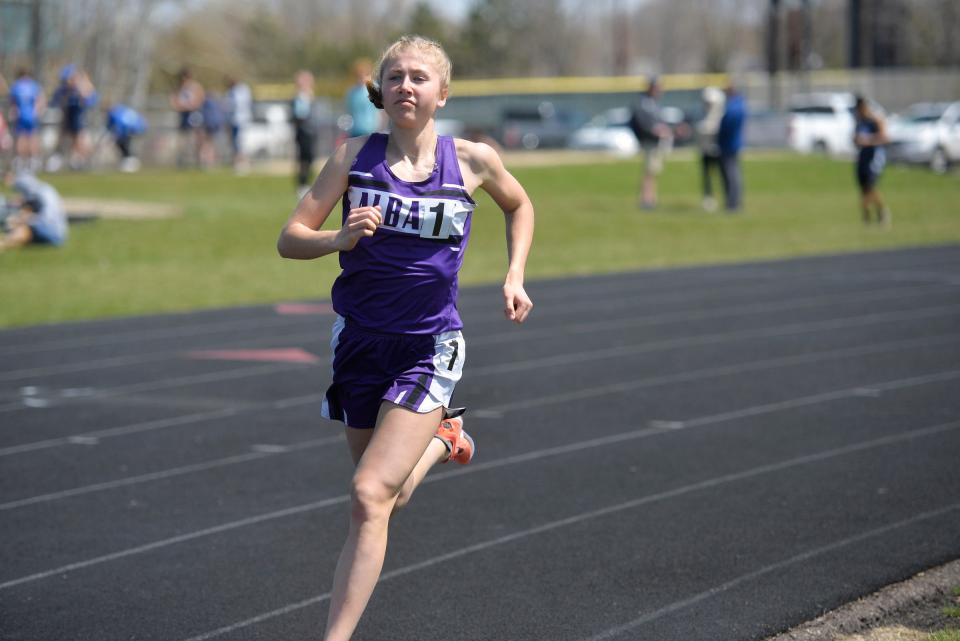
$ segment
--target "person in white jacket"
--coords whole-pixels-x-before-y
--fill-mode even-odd
[[[703,88],[702,97],[704,105],[704,118],[698,123],[696,128],[699,149],[701,154],[702,176],[702,205],[704,210],[714,212],[717,207],[717,202],[714,196],[712,174],[720,172],[720,151],[717,142],[717,135],[724,112],[725,102],[725,93],[717,87],[707,87]]]
[[[240,173],[245,173],[248,168],[247,159],[244,153],[243,141],[244,129],[253,121],[252,106],[252,94],[248,85],[231,76],[225,78],[227,89],[224,98],[224,109],[230,129],[230,138],[234,170]]]

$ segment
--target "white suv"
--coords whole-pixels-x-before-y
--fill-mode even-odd
[[[853,143],[854,123],[853,109],[855,102],[854,95],[847,93],[813,93],[794,96],[790,101],[788,131],[788,141],[791,148],[802,153],[814,152],[835,155],[851,155],[856,150]]]

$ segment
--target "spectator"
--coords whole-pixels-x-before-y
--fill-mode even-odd
[[[631,117],[631,127],[641,146],[644,156],[644,165],[639,205],[642,209],[651,210],[655,208],[657,203],[657,177],[662,170],[664,158],[672,143],[672,134],[669,127],[662,121],[658,99],[662,95],[659,78],[653,77],[649,79],[648,87],[634,106]]]
[[[243,150],[243,131],[253,119],[252,110],[252,95],[248,85],[235,79],[229,75],[226,79],[227,89],[224,101],[225,119],[230,128],[230,140],[233,168],[238,173],[244,173],[248,167],[247,160]]]
[[[8,151],[12,150],[13,146],[13,139],[4,113],[0,109],[0,159],[4,158]],[[7,95],[9,88],[4,77],[0,73],[0,95]],[[0,166],[0,171],[2,171],[2,166]]]
[[[48,160],[48,170],[57,171],[62,165],[62,157],[64,146],[69,145],[66,155],[68,166],[73,169],[81,169],[86,165],[90,153],[85,120],[86,112],[97,104],[98,96],[94,86],[85,72],[71,63],[61,70],[60,82],[51,99],[51,104],[61,110],[60,134],[57,145],[57,153]]]
[[[200,146],[199,155],[201,167],[209,168],[216,164],[217,158],[217,139],[224,122],[224,118],[220,100],[212,92],[207,92],[201,105],[202,128],[199,134],[199,140]]]
[[[193,78],[192,73],[189,68],[185,67],[179,72],[177,87],[170,97],[170,105],[178,113],[179,144],[177,160],[179,166],[186,166],[188,159],[197,160],[200,148],[200,129],[203,123],[201,110],[205,97],[205,93],[201,84]]]
[[[717,143],[720,154],[720,167],[725,193],[725,210],[731,213],[739,211],[742,207],[743,189],[743,182],[740,164],[740,152],[743,146],[743,132],[747,114],[746,101],[742,94],[731,84],[726,90],[726,103],[717,135]]]
[[[40,121],[46,106],[45,96],[41,86],[25,68],[17,71],[17,78],[11,86],[9,95],[11,107],[10,119],[13,127],[15,154],[13,168],[15,172],[34,171],[40,169],[40,140],[39,135]]]
[[[291,119],[293,124],[297,151],[297,160],[298,168],[296,177],[298,194],[301,197],[307,192],[316,151],[316,126],[314,114],[314,75],[308,71],[302,70],[296,73],[295,77],[296,93],[292,100],[291,107]]]
[[[68,224],[66,214],[59,194],[52,186],[39,180],[29,173],[22,172],[14,179],[13,174],[8,174],[6,182],[21,194],[14,202],[15,213],[4,222],[5,233],[0,238],[0,251],[18,248],[31,243],[59,246],[66,241],[68,233]]]
[[[367,89],[367,82],[371,80],[372,64],[369,59],[362,58],[354,61],[353,70],[356,82],[348,91],[346,95],[346,104],[351,124],[347,134],[351,137],[362,136],[379,131],[381,124],[380,111],[370,102]]]
[[[874,206],[878,223],[888,227],[892,224],[892,214],[883,201],[876,187],[885,166],[886,157],[884,145],[889,143],[884,119],[871,108],[867,100],[861,96],[857,96],[855,104],[855,128],[854,143],[858,150],[856,162],[856,175],[861,194],[861,206],[863,222],[869,225],[872,221],[870,206]]]
[[[717,204],[713,194],[713,174],[719,172],[720,160],[720,153],[717,141],[717,135],[724,112],[725,95],[721,90],[715,87],[705,87],[702,93],[702,98],[704,106],[704,118],[697,124],[698,144],[701,153],[703,209],[707,211],[715,211]]]
[[[142,115],[130,107],[123,104],[116,104],[108,111],[106,127],[113,137],[117,148],[121,155],[120,170],[126,172],[136,172],[140,166],[140,161],[134,154],[132,148],[133,138],[144,133],[148,127]]]
[[[6,120],[2,112],[0,112],[0,159],[4,156],[8,150],[12,149],[13,143]]]

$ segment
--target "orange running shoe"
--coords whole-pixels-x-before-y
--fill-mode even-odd
[[[440,439],[448,446],[449,454],[442,464],[453,460],[461,464],[469,463],[475,452],[475,444],[473,439],[463,428],[463,420],[459,417],[462,412],[452,415],[453,411],[449,412],[445,410],[443,419],[439,425],[435,436]]]

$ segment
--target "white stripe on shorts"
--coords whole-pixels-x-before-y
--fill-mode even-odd
[[[340,334],[345,326],[345,318],[338,314],[336,317],[332,327],[332,335],[330,343],[331,351],[330,371],[332,380],[333,368],[333,363]],[[328,419],[331,418],[329,409],[329,405],[325,394],[321,404],[321,417]],[[346,413],[344,410],[344,423],[346,424]]]
[[[435,353],[433,359],[434,373],[427,393],[416,409],[420,413],[431,411],[439,407],[449,407],[456,384],[461,378],[466,354],[465,341],[461,332],[457,330],[434,335],[435,347]]]

